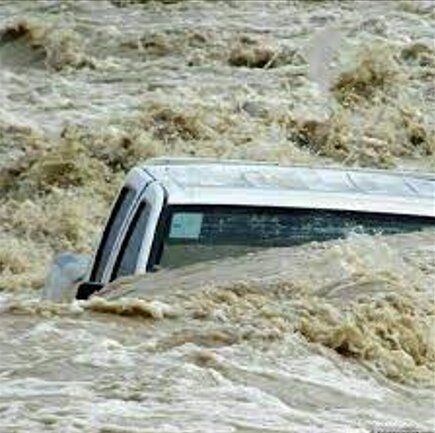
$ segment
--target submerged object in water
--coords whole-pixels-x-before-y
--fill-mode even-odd
[[[157,158],[131,169],[113,207],[84,283],[78,287],[77,299],[86,299],[105,285],[121,277],[163,269],[169,269],[205,261],[253,253],[261,249],[277,247],[291,247],[302,244],[344,238],[353,232],[372,234],[390,234],[417,231],[434,226],[435,177],[429,173],[395,172],[325,167],[289,166],[252,162],[207,160],[201,159]]]

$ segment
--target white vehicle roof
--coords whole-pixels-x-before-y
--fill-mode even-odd
[[[428,216],[435,217],[435,173],[418,173],[412,172],[304,166],[286,166],[270,163],[248,163],[244,161],[234,161],[173,158],[169,159],[157,158],[148,161],[140,167],[161,184],[167,192],[168,204],[195,205],[231,205],[310,208],[346,210]]]

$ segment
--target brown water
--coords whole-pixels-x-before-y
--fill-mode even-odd
[[[275,160],[287,163],[341,164],[434,171],[435,163],[435,10],[433,2],[353,2],[246,2],[24,1],[0,1],[0,355],[0,431],[125,432],[368,432],[373,426],[410,427],[433,432],[435,355],[434,300],[435,257],[433,232],[389,238],[354,236],[347,240],[255,255],[213,265],[202,265],[122,282],[108,298],[62,306],[39,302],[39,293],[51,254],[66,249],[89,253],[125,171],[140,160],[155,155],[188,155]]]

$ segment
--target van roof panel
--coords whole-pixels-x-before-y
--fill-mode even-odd
[[[241,204],[285,206],[317,207],[321,202],[323,208],[329,200],[328,208],[348,208],[365,211],[363,203],[371,204],[366,210],[385,212],[389,209],[389,204],[393,203],[397,213],[415,213],[435,216],[435,174],[400,171],[326,167],[300,166],[285,166],[272,163],[256,163],[241,161],[231,161],[177,158],[157,158],[148,161],[141,167],[161,183],[167,191],[170,203],[186,204],[190,203]],[[355,207],[355,201],[360,201],[359,206]],[[346,201],[353,204],[345,205]]]

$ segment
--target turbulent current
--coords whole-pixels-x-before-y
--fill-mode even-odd
[[[61,304],[39,300],[52,254],[66,250],[90,254],[114,196],[129,168],[148,157],[163,155],[235,158],[324,165],[339,165],[432,171],[435,167],[435,4],[431,1],[362,2],[286,1],[0,0],[0,432],[88,432],[92,433],[181,432],[311,432],[435,431],[435,231],[390,236],[354,234],[343,240],[266,251],[246,256],[119,280],[106,287],[101,297]]]

